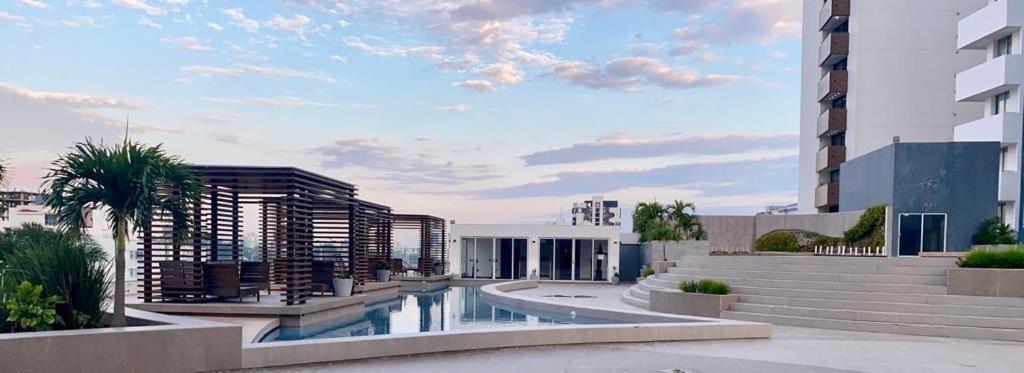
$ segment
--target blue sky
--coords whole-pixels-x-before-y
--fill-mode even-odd
[[[0,138],[0,154],[14,170],[14,188],[35,189],[48,163],[74,142],[89,137],[115,141],[123,132],[125,117],[131,115],[131,136],[146,143],[161,144],[193,163],[298,166],[358,184],[364,197],[392,205],[399,211],[428,213],[471,222],[521,222],[553,219],[574,200],[599,193],[629,204],[642,200],[690,199],[708,213],[752,213],[772,203],[795,202],[798,110],[800,1],[796,0],[315,0],[274,1],[117,0],[11,0],[0,4],[0,53],[5,59],[0,74],[0,122],[6,134]]]

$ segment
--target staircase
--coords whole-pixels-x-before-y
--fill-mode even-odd
[[[622,294],[623,301],[644,308],[648,307],[651,288],[677,288],[679,282],[709,278],[729,283],[740,301],[721,314],[723,318],[804,327],[901,334],[999,340],[1024,342],[1024,298],[1007,298],[946,295],[946,270],[954,266],[955,258],[881,258],[782,256],[687,256],[667,272],[644,279]]]

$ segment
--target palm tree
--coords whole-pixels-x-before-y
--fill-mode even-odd
[[[662,241],[662,261],[668,261],[667,254],[667,241],[679,241],[683,237],[678,229],[668,222],[661,220],[663,221],[658,221],[648,227],[646,234],[650,241]]]
[[[653,224],[664,219],[667,212],[666,208],[658,202],[639,202],[633,213],[633,231],[641,234],[640,242],[646,242],[651,240],[645,234]]]
[[[671,219],[676,228],[680,231],[683,239],[690,239],[699,240],[706,238],[706,233],[702,225],[697,218],[696,213],[696,207],[694,203],[680,200],[676,200],[668,208]]]
[[[105,209],[109,226],[113,232],[115,243],[114,311],[111,326],[117,327],[126,325],[124,303],[125,253],[129,231],[135,232],[150,222],[155,213],[168,213],[173,218],[175,239],[180,240],[186,237],[191,230],[190,211],[201,199],[201,183],[188,166],[178,157],[166,154],[160,146],[151,147],[131,141],[126,138],[122,145],[111,147],[95,144],[90,140],[76,144],[69,153],[61,155],[52,165],[45,179],[45,204],[55,211],[58,225],[65,230],[82,230],[83,213],[99,209]]]

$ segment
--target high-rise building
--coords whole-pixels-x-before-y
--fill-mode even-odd
[[[1024,58],[1021,45],[1024,22],[1024,2],[1017,0],[992,0],[983,8],[968,15],[959,22],[957,45],[961,53],[982,53],[985,57],[975,65],[964,69],[956,77],[956,101],[964,103],[977,103],[984,106],[984,116],[975,120],[961,120],[963,124],[955,128],[955,140],[960,141],[997,141],[1001,143],[1000,172],[997,206],[994,213],[1015,229],[1022,238],[1021,188],[1021,142],[1024,123],[1021,86],[1024,81]]]
[[[838,212],[840,189],[840,164],[894,142],[946,142],[954,140],[954,126],[982,118],[983,105],[971,102],[958,102],[954,75],[985,60],[985,51],[957,48],[957,24],[959,20],[985,6],[987,0],[804,0],[801,104],[799,203],[801,212]]]
[[[603,196],[595,196],[590,200],[574,203],[572,209],[572,225],[614,226],[621,226],[621,210],[617,201],[605,200]]]

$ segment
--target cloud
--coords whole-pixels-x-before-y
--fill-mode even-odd
[[[797,149],[798,136],[794,134],[760,135],[731,134],[727,135],[695,136],[641,140],[618,136],[614,137],[604,137],[592,142],[574,144],[568,147],[539,151],[521,156],[528,166],[577,163],[616,159],[632,159],[670,156],[739,154],[757,150],[780,149]]]
[[[492,92],[497,90],[497,89],[492,82],[485,80],[469,80],[465,81],[453,83],[453,85],[474,90],[478,92]]]
[[[222,98],[206,97],[203,99],[209,102],[219,103],[242,104],[264,107],[285,107],[289,108],[300,107],[334,107],[338,106],[337,104],[325,103],[305,100],[292,96],[284,96],[279,98],[260,97],[244,98]]]
[[[722,16],[720,20],[694,26],[690,26],[677,29],[672,33],[674,37],[683,42],[694,42],[710,43],[718,45],[736,43],[763,43],[786,37],[799,37],[801,28],[802,2],[798,0],[735,0],[722,11]]]
[[[221,31],[224,29],[221,25],[214,22],[207,22],[206,24],[209,28],[214,30],[217,31]]]
[[[28,26],[27,21],[23,16],[15,14],[10,13],[0,10],[0,20],[6,21],[18,24],[22,26]]]
[[[634,56],[616,59],[609,62],[602,68],[582,61],[569,61],[563,62],[554,67],[549,75],[569,82],[573,84],[593,88],[602,88],[631,91],[645,84],[658,86],[671,89],[683,89],[704,86],[711,86],[729,83],[739,80],[739,76],[714,74],[702,75],[697,71],[686,67],[671,67],[661,60],[653,58],[640,56]]]
[[[627,170],[569,171],[556,173],[551,180],[505,187],[480,190],[470,193],[476,197],[483,199],[532,198],[537,197],[563,197],[581,194],[594,194],[609,193],[629,188],[650,188],[654,187],[696,190],[702,196],[726,196],[772,192],[791,192],[796,186],[797,156],[765,158],[718,162],[685,163],[638,170]]]
[[[343,169],[356,168],[374,171],[375,179],[387,181],[400,185],[453,185],[469,181],[487,180],[499,177],[492,170],[491,165],[481,164],[470,164],[462,165],[450,160],[439,159],[437,154],[429,152],[411,153],[396,145],[376,139],[356,138],[336,141],[330,145],[310,150],[323,158],[322,167],[333,169]]]
[[[438,106],[437,109],[441,111],[450,112],[467,112],[471,110],[471,106],[464,104],[457,104],[453,105],[443,106]]]
[[[162,8],[148,4],[147,4],[145,0],[112,0],[110,3],[123,7],[142,11],[151,16],[162,16],[167,14],[166,10]]]
[[[311,19],[304,15],[298,14],[291,18],[282,17],[281,15],[275,14],[271,20],[267,21],[264,25],[272,29],[290,31],[296,33],[300,40],[305,40],[305,28],[311,23]]]
[[[242,28],[251,33],[257,32],[260,26],[258,22],[252,19],[247,18],[244,14],[244,9],[240,8],[230,8],[228,9],[222,9],[221,12],[232,19],[232,24]]]
[[[163,29],[163,26],[145,17],[142,17],[138,19],[137,24],[144,26],[150,27],[156,29]]]
[[[686,13],[708,10],[720,4],[721,0],[650,0],[648,5],[652,8],[665,11],[676,11]]]
[[[169,37],[161,38],[161,42],[165,43],[174,44],[184,49],[195,51],[211,51],[215,49],[213,47],[203,43],[197,38],[193,36],[184,36],[175,38]]]
[[[241,64],[235,64],[229,67],[223,67],[207,65],[196,65],[184,67],[181,70],[185,72],[208,78],[213,77],[221,77],[240,78],[252,76],[258,76],[275,79],[290,78],[296,78],[316,80],[331,83],[335,81],[333,77],[322,71],[318,71],[298,70],[290,68]]]
[[[47,3],[43,1],[37,0],[18,0],[18,3],[35,8],[40,9],[49,9],[50,5]]]

